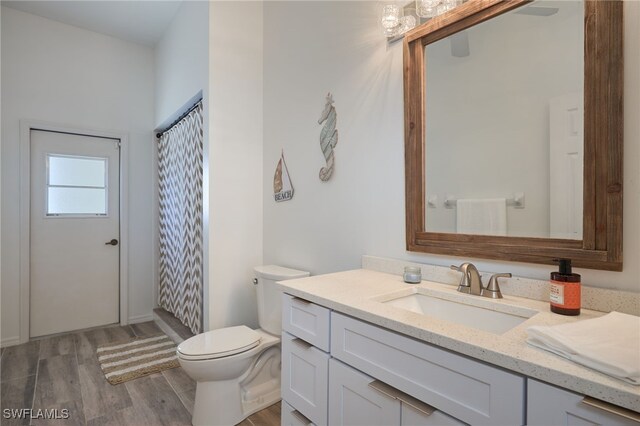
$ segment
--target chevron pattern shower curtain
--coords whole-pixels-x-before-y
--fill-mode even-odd
[[[202,105],[201,103],[189,114],[161,136],[159,143],[159,182],[160,274],[158,302],[161,307],[173,314],[196,334],[202,332],[202,305],[203,283],[202,255],[203,227],[202,221],[203,141],[203,124]]]

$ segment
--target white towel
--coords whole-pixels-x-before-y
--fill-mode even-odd
[[[541,348],[593,369],[635,385],[640,385],[640,317],[616,312],[612,312],[602,317],[554,326],[532,326],[527,329],[529,337],[527,341],[530,345]]]
[[[464,234],[487,235],[507,235],[507,222],[506,199],[502,198],[497,198],[493,199],[461,199],[457,200],[457,233]]]

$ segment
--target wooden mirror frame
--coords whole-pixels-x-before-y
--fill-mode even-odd
[[[571,258],[576,267],[622,271],[623,163],[623,5],[621,0],[585,0],[584,55],[584,169],[583,240],[523,237],[493,236],[426,232],[425,172],[425,101],[426,97],[425,46],[455,33],[524,5],[531,0],[470,0],[450,12],[430,20],[406,34],[404,40],[405,189],[406,195],[406,247],[408,251],[522,262],[552,264],[554,258]]]

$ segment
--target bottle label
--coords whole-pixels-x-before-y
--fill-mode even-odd
[[[566,309],[580,309],[581,305],[581,288],[580,283],[560,282],[552,280],[550,288],[550,299],[551,305]]]
[[[564,287],[561,285],[559,285],[552,281],[552,283],[550,287],[550,302],[555,305],[563,305],[564,303]]]

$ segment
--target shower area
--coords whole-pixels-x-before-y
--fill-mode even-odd
[[[199,101],[182,116],[158,136],[158,184],[159,206],[159,261],[158,306],[172,314],[195,334],[203,332],[203,110],[202,101]]]

